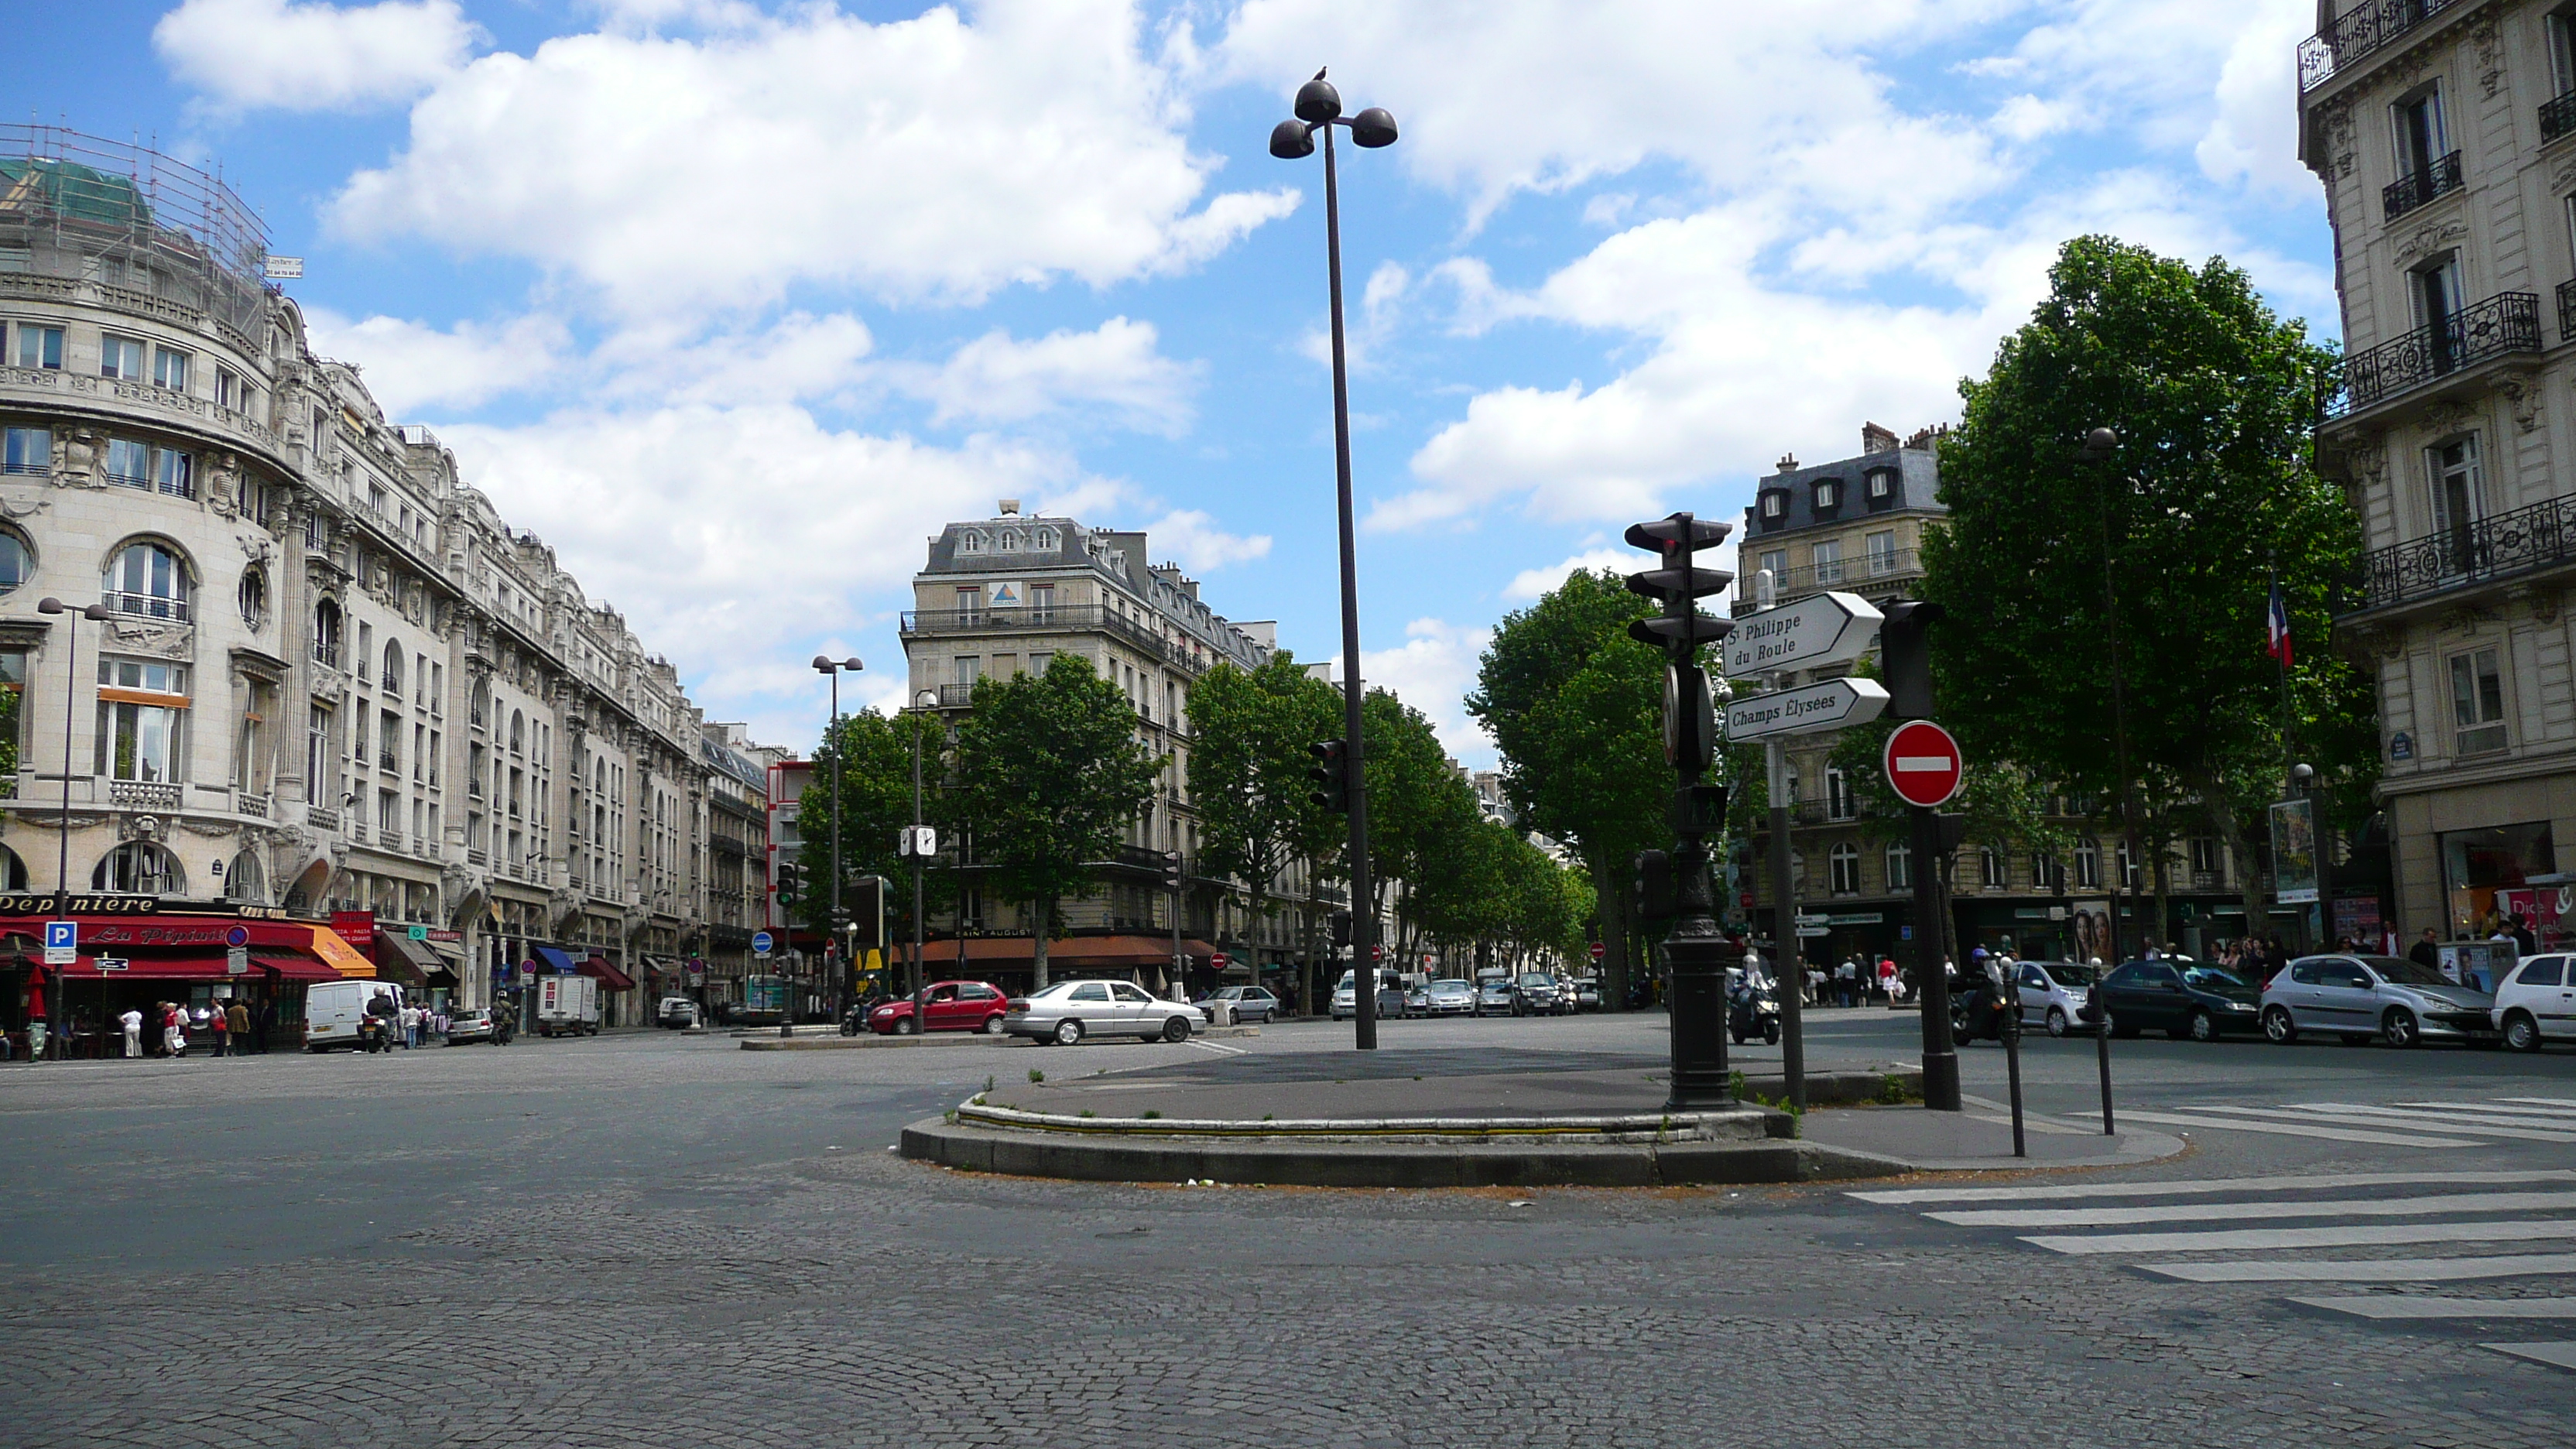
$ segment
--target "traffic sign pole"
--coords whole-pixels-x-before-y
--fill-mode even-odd
[[[1804,1078],[1802,945],[1796,928],[1797,908],[1787,797],[1787,765],[1784,736],[1774,736],[1766,742],[1770,803],[1772,881],[1775,904],[1775,995],[1781,1018],[1784,1084],[1791,1109],[1803,1112],[1807,1104]]]
[[[1881,762],[1889,788],[1908,804],[1912,813],[1917,977],[1921,1005],[1925,1104],[1931,1110],[1960,1111],[1961,1094],[1956,1047],[1951,1034],[1947,964],[1942,951],[1947,932],[1939,928],[1940,895],[1936,871],[1946,849],[1937,809],[1955,795],[1964,779],[1964,759],[1954,737],[1929,719],[1906,721],[1888,737]]]

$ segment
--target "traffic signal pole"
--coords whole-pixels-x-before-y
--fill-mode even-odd
[[[1775,911],[1775,993],[1781,1017],[1784,1079],[1790,1108],[1803,1112],[1806,1107],[1802,1018],[1804,975],[1797,925],[1796,881],[1792,855],[1790,811],[1787,801],[1787,760],[1784,740],[1774,737],[1766,742],[1772,849],[1770,859]]]
[[[1942,832],[1935,807],[1909,806],[1912,819],[1912,854],[1917,982],[1921,1013],[1922,1064],[1925,1107],[1935,1110],[1960,1111],[1961,1089],[1956,1048],[1952,1037],[1946,964],[1943,957],[1942,902],[1935,869],[1943,854]]]

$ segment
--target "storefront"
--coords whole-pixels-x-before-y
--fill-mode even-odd
[[[40,1013],[48,1025],[49,1056],[115,1056],[123,1053],[119,1017],[131,1009],[154,1021],[163,1002],[204,1013],[240,1001],[255,1023],[254,1045],[290,1050],[301,1045],[304,988],[311,983],[374,975],[374,967],[327,926],[282,919],[270,908],[243,907],[231,912],[164,910],[154,897],[74,896],[69,914],[54,916],[49,895],[0,900],[16,910],[0,914],[0,1028],[10,1035],[14,1056],[30,1042],[30,1024]],[[47,920],[72,920],[76,936],[75,959],[67,965],[46,965],[42,943]]]
[[[1116,935],[1063,937],[1048,943],[1050,981],[1086,978],[1122,979],[1150,986],[1165,985],[1172,972],[1172,942],[1170,936]],[[930,942],[924,950],[924,980],[968,979],[985,981],[1008,992],[1023,993],[1034,987],[1034,940],[1027,937],[974,937]],[[1203,940],[1185,939],[1181,945],[1193,973],[1207,974],[1217,949]]]
[[[2557,871],[2552,827],[2547,821],[2442,832],[2436,837],[2446,912],[2444,936],[2484,938],[2493,932],[2514,907],[2500,897],[2517,892],[2527,903],[2535,877],[2553,876]]]

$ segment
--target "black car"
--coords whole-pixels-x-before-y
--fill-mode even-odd
[[[2259,992],[2227,971],[2186,960],[2131,960],[2108,974],[2102,987],[2114,1035],[2133,1038],[2146,1028],[2162,1028],[2175,1038],[2210,1041],[2229,1034],[2253,1035],[2260,1031]]]

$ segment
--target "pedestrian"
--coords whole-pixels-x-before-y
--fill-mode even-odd
[[[207,1028],[212,1038],[211,1057],[218,1059],[224,1057],[230,1040],[230,1026],[225,1004],[219,1001],[211,1004]]]
[[[42,1061],[46,1049],[48,1033],[46,991],[39,980],[29,990],[27,1008],[29,1049],[28,1054],[30,1062]]]
[[[129,1007],[118,1019],[122,1028],[125,1057],[131,1059],[142,1056],[141,1034],[144,1022],[143,1015],[139,1009]]]
[[[2525,915],[2519,911],[2510,916],[2510,934],[2515,942],[2517,954],[2525,956],[2537,953],[2540,948],[2536,935]]]
[[[227,1021],[231,1033],[233,1049],[236,1056],[247,1053],[250,1048],[251,1013],[242,1000],[236,997],[226,1008]]]
[[[404,1049],[409,1050],[419,1046],[421,1013],[418,1007],[407,1004],[400,1011]]]
[[[1897,967],[1892,957],[1882,956],[1878,964],[1877,973],[1881,992],[1889,1009],[1894,1009],[1897,1004]]]
[[[174,1059],[184,1056],[187,1046],[180,1008],[174,1003],[162,1003],[162,1044],[164,1053]]]
[[[1848,1008],[1853,1004],[1852,1000],[1856,973],[1854,963],[1848,958],[1838,964],[1834,971],[1834,983],[1835,1001],[1838,1006]]]

